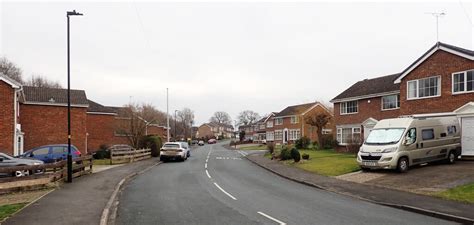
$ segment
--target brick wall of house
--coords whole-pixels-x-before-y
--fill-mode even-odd
[[[124,144],[122,143],[115,143],[115,115],[99,114],[95,114],[87,113],[87,131],[88,135],[87,140],[87,146],[88,152],[94,152],[98,150],[101,145],[105,145],[109,146],[115,144]]]
[[[198,138],[201,138],[210,137],[214,138],[214,133],[212,132],[210,127],[206,125],[203,125],[198,128],[198,134],[199,134]]]
[[[14,122],[14,98],[15,90],[8,84],[0,80],[0,152],[4,152],[4,153],[12,155],[13,154],[14,136],[14,131],[15,127]]]
[[[148,135],[153,135],[161,137],[162,140],[165,141],[166,141],[167,134],[167,130],[164,127],[150,126],[147,129]]]
[[[381,97],[376,97],[368,99],[358,100],[358,113],[355,114],[343,115],[340,114],[340,103],[334,103],[334,116],[336,125],[353,124],[361,124],[366,120],[371,117],[377,120],[392,118],[396,118],[396,117],[400,116],[400,109],[387,110],[381,111]],[[402,102],[401,105],[403,107]]]
[[[42,145],[55,144],[66,144],[68,140],[67,135],[67,107],[56,106],[30,105],[20,104],[20,115],[22,127],[22,131],[24,132],[24,147],[25,151]],[[85,149],[87,124],[86,108],[79,108],[73,107],[71,111],[71,122],[72,144],[78,148],[83,154],[87,153]]]
[[[474,100],[474,93],[452,95],[452,73],[457,72],[474,69],[474,62],[468,59],[440,50],[438,50],[426,60],[402,79],[400,90],[401,90],[401,114],[404,115],[430,113],[447,112],[451,112],[457,109],[467,103]],[[407,81],[416,79],[429,77],[441,75],[441,96],[432,98],[412,100],[407,100]]]
[[[313,142],[318,140],[317,129],[316,127],[313,127],[308,124],[306,124],[306,118],[312,116],[322,113],[327,114],[330,118],[330,119],[328,123],[325,127],[324,129],[331,129],[333,133],[331,133],[335,138],[336,129],[334,117],[333,115],[323,108],[319,106],[316,107],[306,114],[302,120],[302,127],[304,127],[304,133],[302,133],[302,136],[305,136],[311,139],[312,143]]]

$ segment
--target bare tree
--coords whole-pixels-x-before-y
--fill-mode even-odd
[[[210,122],[211,122],[219,124],[223,124],[230,125],[232,124],[230,115],[227,113],[222,111],[218,111],[213,114],[214,115],[210,118]]]
[[[32,75],[30,79],[25,82],[24,84],[28,86],[38,87],[55,88],[62,88],[62,86],[59,82],[50,80],[44,76],[40,75]]]
[[[22,71],[17,65],[10,61],[5,57],[1,57],[0,60],[0,73],[2,73],[8,77],[20,83],[23,83],[22,76]]]
[[[186,138],[189,130],[190,137],[191,136],[191,132],[190,130],[194,122],[194,111],[188,108],[184,108],[178,112],[177,117],[179,118],[182,132],[180,133]]]
[[[308,125],[316,127],[318,139],[318,143],[320,147],[324,146],[322,132],[325,126],[330,122],[331,118],[332,117],[328,114],[323,112],[317,112],[305,118],[305,121]]]
[[[240,112],[238,116],[238,121],[240,125],[247,125],[256,122],[259,118],[260,117],[258,113],[250,110],[245,110],[241,112]]]

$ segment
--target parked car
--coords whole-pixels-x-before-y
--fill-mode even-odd
[[[166,142],[162,147],[160,150],[160,160],[164,162],[171,159],[185,161],[187,158],[189,149],[183,146],[183,142]]]
[[[183,141],[179,142],[181,143],[184,149],[185,147],[188,151],[187,152],[187,157],[189,158],[191,155],[191,149],[188,143],[188,142]]]
[[[45,163],[53,163],[58,161],[65,160],[67,159],[68,151],[68,145],[66,144],[56,144],[54,145],[47,145],[35,148],[28,151],[27,151],[18,157],[21,158],[32,158],[40,160],[44,162]],[[73,159],[79,157],[81,157],[81,153],[75,146],[71,146],[71,150],[72,156]]]
[[[198,140],[193,140],[192,139],[191,144],[194,145],[198,144]]]
[[[204,144],[205,144],[203,140],[200,140],[198,143],[199,146],[204,146]]]
[[[379,121],[372,130],[358,152],[357,161],[359,165],[363,170],[374,169],[395,169],[401,172],[407,172],[410,166],[441,160],[445,160],[448,163],[452,164],[461,153],[461,140],[459,120],[455,117],[425,117],[421,118],[412,117],[406,118],[387,119]]]
[[[217,142],[217,140],[215,139],[209,139],[208,142],[208,144],[216,144]]]
[[[36,165],[40,165],[44,164],[44,162],[40,160],[33,159],[27,158],[16,158],[8,155],[4,153],[0,153],[0,167],[8,167],[19,166]],[[43,173],[44,170],[38,170],[34,171],[26,170],[24,171],[17,171],[13,172],[10,174],[0,173],[0,176],[14,176],[18,177],[25,176],[32,174],[36,174]]]

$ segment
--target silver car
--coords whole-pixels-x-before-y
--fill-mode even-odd
[[[3,153],[0,153],[0,167],[9,167],[20,166],[37,165],[41,165],[45,163],[43,161],[30,158],[16,158]],[[10,174],[0,173],[0,176],[14,176],[18,177],[25,176],[32,174],[44,173],[43,172],[43,170],[29,171],[31,170],[26,170],[22,171],[16,171]]]

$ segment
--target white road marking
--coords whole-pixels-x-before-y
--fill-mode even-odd
[[[271,220],[272,220],[277,223],[281,225],[285,225],[287,224],[283,222],[268,215],[262,212],[256,212],[259,214]]]
[[[207,163],[205,163],[205,169],[207,169]]]
[[[238,152],[243,156],[245,157],[247,154],[247,153],[240,150]]]
[[[213,179],[212,178],[209,173],[207,169],[205,170],[207,171],[205,171],[209,179]]]
[[[218,188],[224,193],[230,197],[231,199],[236,200],[238,200],[236,198],[227,192],[223,189],[216,183],[214,181],[214,185]]]

